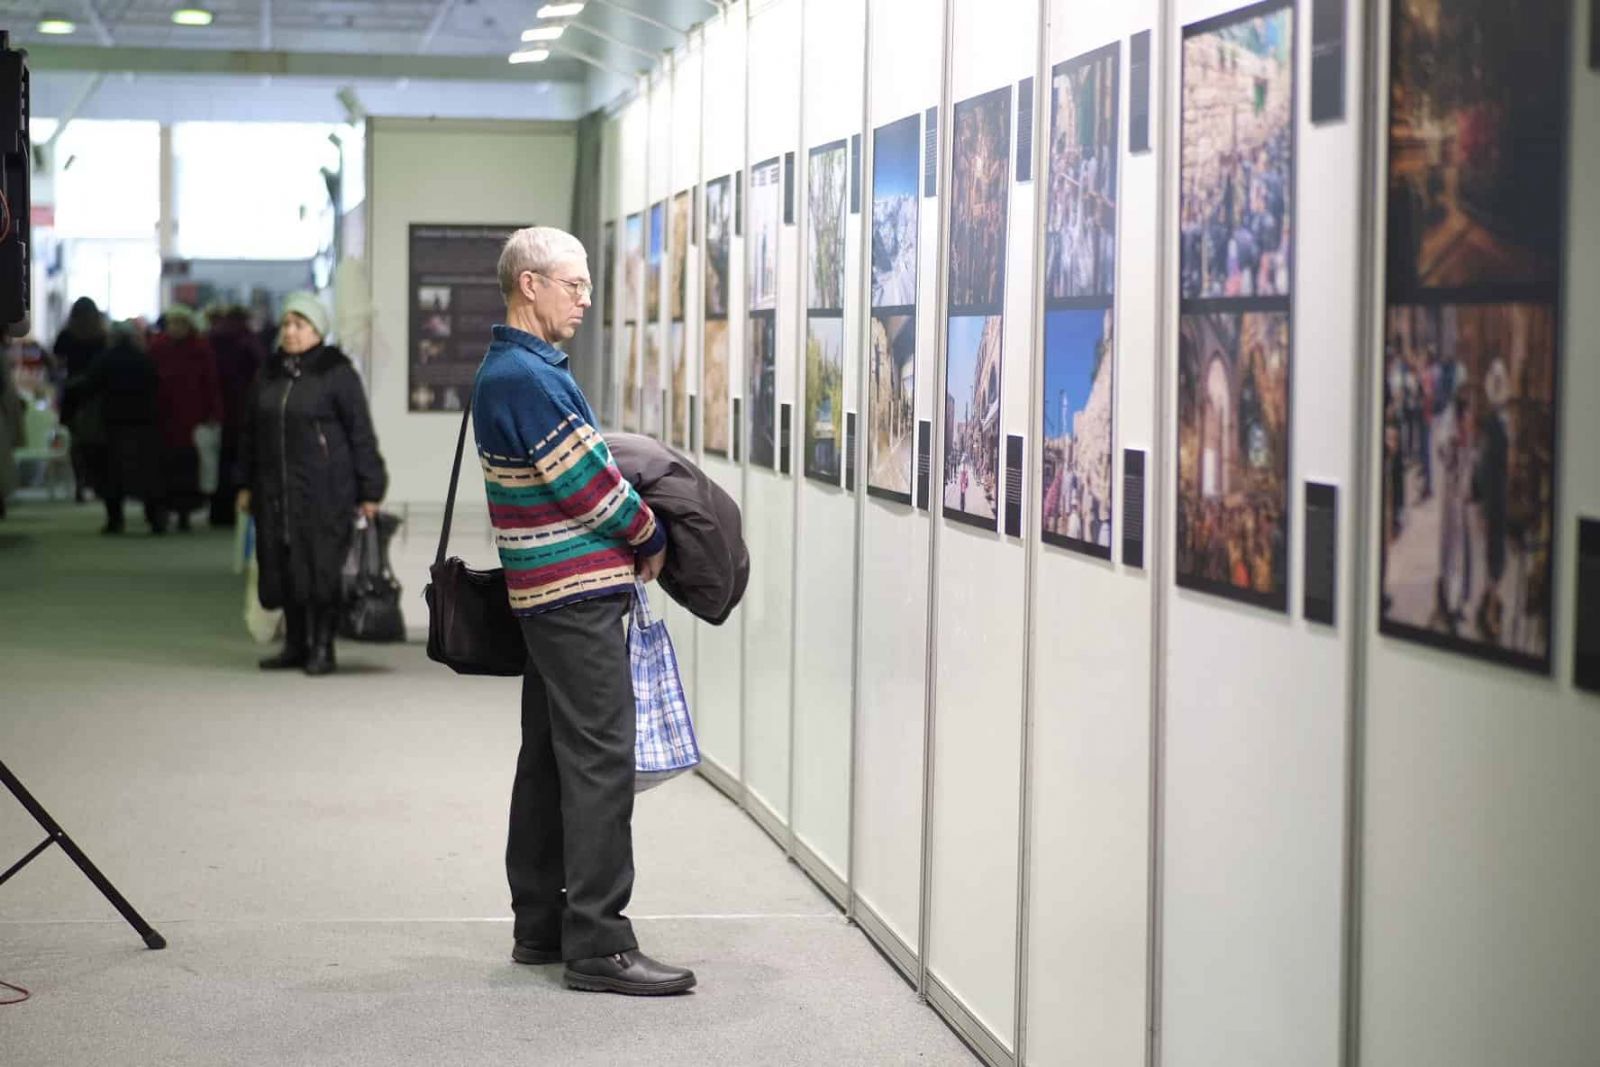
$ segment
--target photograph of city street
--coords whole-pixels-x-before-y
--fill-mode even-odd
[[[1183,48],[1180,277],[1183,298],[1282,296],[1290,291],[1293,141],[1293,7],[1287,1],[1264,14],[1260,6],[1187,30]]]
[[[615,274],[616,266],[616,226],[614,222],[606,222],[603,227],[602,256],[598,269],[598,275],[594,280],[603,291],[603,321],[609,324],[615,322],[616,294]],[[610,351],[608,346],[605,351]]]
[[[707,319],[704,324],[702,379],[703,447],[706,452],[724,456],[729,455],[730,443],[729,400],[729,322],[725,319]]]
[[[874,131],[873,160],[871,279],[871,302],[874,307],[915,305],[917,295],[920,157],[921,128],[919,115],[912,115]]]
[[[644,357],[641,387],[642,432],[658,439],[665,437],[663,403],[664,399],[661,369],[661,327],[659,323],[652,321],[645,325]]]
[[[624,257],[621,266],[622,317],[624,321],[635,321],[641,314],[641,285],[645,268],[642,215],[637,213],[626,217],[624,232]]]
[[[998,315],[952,317],[949,322],[944,421],[945,442],[943,480],[943,512],[946,516],[991,530],[997,529],[1001,393],[1002,317]]]
[[[915,375],[915,315],[874,312],[870,323],[869,392],[867,431],[868,493],[907,503],[911,501],[913,459]]]
[[[681,321],[675,321],[669,327],[671,370],[670,392],[671,410],[670,444],[685,450],[689,447],[689,403],[686,337],[686,325]]]
[[[730,254],[733,226],[733,201],[730,176],[724,176],[706,184],[705,250],[705,312],[708,317],[727,317],[729,310],[730,276]]]
[[[1058,65],[1053,69],[1046,228],[1046,299],[1110,295],[1114,290],[1118,170],[1118,97],[1119,45],[1113,45]]]
[[[836,315],[809,317],[805,363],[805,391],[803,415],[804,449],[804,472],[806,476],[838,485],[841,474],[840,459],[843,446],[844,401],[843,396],[843,318]]]
[[[751,167],[746,242],[746,254],[748,258],[748,305],[750,310],[772,309],[776,302],[777,252],[781,214],[782,181],[781,158],[774,158]]]
[[[623,392],[622,429],[626,432],[638,432],[640,428],[639,402],[641,361],[639,327],[632,321],[623,324],[624,363],[625,367]]]
[[[1289,313],[1285,311],[1180,315],[1178,406],[1177,584],[1281,610],[1287,607],[1289,392]]]
[[[1473,286],[1554,285],[1559,256],[1563,142],[1567,116],[1564,87],[1568,33],[1566,0],[1526,0],[1512,5],[1499,0],[1396,0],[1393,6],[1388,227],[1388,287],[1396,299],[1427,289],[1461,289]]]
[[[1555,315],[1549,304],[1518,303],[1391,307],[1387,314],[1383,390],[1382,594],[1379,620],[1384,631],[1543,671],[1549,668],[1555,476]]]
[[[845,272],[845,226],[847,203],[848,143],[842,140],[810,150],[808,175],[808,215],[810,243],[808,305],[811,309],[842,309]]]
[[[750,418],[749,454],[751,465],[775,469],[777,462],[776,439],[777,402],[775,393],[776,381],[776,345],[775,316],[771,314],[750,315],[747,324],[748,355],[746,381],[748,400],[746,405]]]
[[[668,289],[670,301],[669,318],[679,321],[686,316],[687,253],[690,239],[691,217],[691,192],[686,190],[677,194],[671,202],[669,225]]]
[[[653,322],[658,319],[660,310],[661,274],[665,239],[664,226],[665,216],[663,203],[659,202],[650,207],[647,240],[647,253],[645,265],[645,320]]]
[[[951,176],[949,305],[953,308],[999,312],[1002,302],[1006,259],[1008,194],[1010,173],[1011,89],[1010,85],[954,105],[953,167]]]
[[[1108,309],[1053,310],[1046,313],[1044,347],[1042,536],[1046,542],[1107,559],[1111,556],[1113,503],[1113,422],[1112,385],[1114,312]]]

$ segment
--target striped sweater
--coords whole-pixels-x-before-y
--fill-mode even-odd
[[[633,589],[636,557],[652,555],[666,546],[665,532],[613,462],[589,404],[567,368],[567,356],[540,338],[508,326],[496,325],[490,347],[477,373],[473,397],[473,423],[499,555],[505,571],[512,611],[520,616],[540,613],[578,601]]]

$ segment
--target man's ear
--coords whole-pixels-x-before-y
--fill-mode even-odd
[[[519,289],[524,298],[531,302],[536,299],[537,276],[534,272],[526,270],[519,274],[518,279]]]

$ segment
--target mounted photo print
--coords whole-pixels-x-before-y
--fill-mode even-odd
[[[776,335],[775,315],[771,312],[751,314],[747,321],[747,342],[748,354],[746,378],[750,462],[755,466],[777,469]]]
[[[871,302],[874,307],[915,307],[917,297],[919,233],[919,151],[921,144],[919,115],[912,115],[874,131],[873,142],[871,282]]]
[[[1046,311],[1044,347],[1042,537],[1047,542],[1109,560],[1112,546],[1113,469],[1112,442],[1112,367],[1114,347],[1114,311],[1110,308],[1060,309]]]
[[[916,328],[915,315],[875,310],[870,325],[869,354],[869,391],[867,457],[869,493],[911,503],[913,465]]]
[[[670,203],[668,273],[669,319],[682,320],[686,317],[687,257],[691,234],[691,191],[685,190],[675,195]]]
[[[702,351],[702,371],[703,447],[706,452],[723,456],[729,456],[731,444],[730,438],[729,323],[727,319],[709,319],[705,321]]]
[[[730,252],[733,233],[733,202],[730,177],[724,176],[706,184],[704,271],[705,298],[704,303],[707,319],[728,317],[731,288],[730,266]]]
[[[670,388],[671,415],[669,441],[675,447],[688,450],[690,433],[688,374],[686,340],[686,325],[681,320],[669,324],[670,364]]]
[[[775,157],[751,167],[748,213],[749,221],[746,236],[746,251],[748,275],[748,306],[751,311],[776,308],[777,252],[782,209],[782,158]]]
[[[803,468],[807,477],[838,485],[841,477],[841,456],[844,444],[843,356],[844,322],[842,316],[813,314],[809,317],[805,362],[805,405],[802,413],[804,441]]]
[[[1003,299],[1006,258],[1010,175],[1011,86],[955,104],[950,216],[950,306],[961,309],[988,308],[998,315]]]
[[[809,252],[808,307],[813,310],[837,310],[843,308],[845,275],[845,228],[848,203],[848,141],[842,140],[810,150],[808,172],[808,206]]]
[[[665,203],[658,202],[650,207],[645,268],[645,320],[653,322],[659,318],[662,281],[661,275],[666,237],[665,232]]]
[[[1058,65],[1052,71],[1046,219],[1046,300],[1112,295],[1114,291],[1119,160],[1118,143],[1119,45],[1115,44]]]
[[[992,530],[998,528],[999,494],[1002,318],[998,315],[972,315],[949,319],[945,406],[945,458],[943,476],[943,513],[947,517]]]
[[[923,144],[921,115],[913,114],[874,130],[871,196],[871,316],[868,344],[868,392],[866,410],[866,483],[868,494],[911,505],[914,458],[917,314],[920,242],[920,155]]]
[[[620,285],[622,304],[622,319],[625,323],[638,321],[642,312],[641,297],[645,266],[645,254],[642,214],[635,213],[625,218],[624,231],[624,246]]]
[[[640,432],[641,349],[640,324],[630,321],[623,324],[623,357],[625,369],[623,379],[621,426],[625,432]]]

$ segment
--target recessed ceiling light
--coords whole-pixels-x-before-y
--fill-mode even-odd
[[[559,39],[564,32],[565,26],[558,25],[554,26],[539,27],[525,30],[520,37],[523,42],[548,41]]]
[[[509,62],[513,64],[534,63],[546,61],[550,54],[549,50],[544,48],[533,48],[512,53],[509,57]]]
[[[197,8],[179,8],[172,13],[171,20],[174,24],[183,26],[198,27],[210,26],[214,19],[213,13],[209,10]]]
[[[547,4],[539,8],[536,14],[536,18],[547,19],[565,18],[578,15],[585,7],[584,2],[570,2],[568,3],[559,3]]]
[[[38,33],[49,35],[69,35],[76,32],[76,24],[69,19],[58,17],[46,17],[41,19],[37,26]]]

